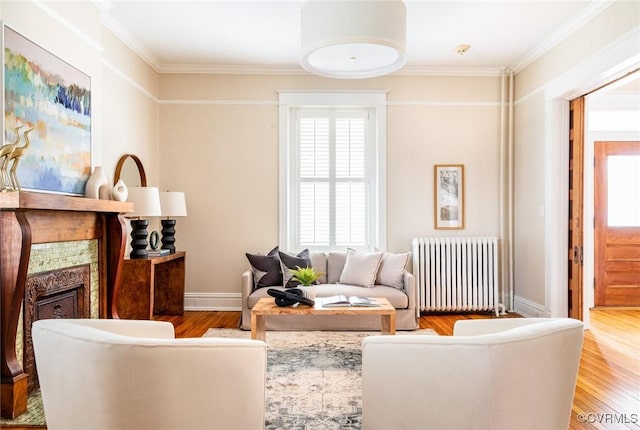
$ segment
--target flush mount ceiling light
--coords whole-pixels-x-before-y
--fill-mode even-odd
[[[301,27],[302,32],[301,64],[304,69],[316,75],[333,78],[371,78],[391,73],[398,70],[406,63],[406,6],[402,0],[352,0],[342,1],[320,0],[309,0],[303,5]]]

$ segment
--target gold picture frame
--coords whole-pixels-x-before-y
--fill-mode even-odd
[[[434,165],[434,225],[435,229],[464,229],[465,206],[464,183],[464,165],[460,164],[442,164],[440,165]]]

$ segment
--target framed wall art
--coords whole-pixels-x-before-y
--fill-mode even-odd
[[[83,195],[86,182],[91,172],[91,81],[90,77],[4,24],[3,28],[4,48],[4,93],[5,125],[4,145],[28,146],[20,157],[16,172],[21,189],[72,195]],[[25,130],[33,129],[25,139]]]
[[[434,165],[434,205],[435,211],[434,215],[435,225],[435,229],[464,229],[464,165]]]

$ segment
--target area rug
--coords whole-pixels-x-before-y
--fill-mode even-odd
[[[360,429],[362,412],[361,351],[363,339],[367,336],[380,334],[380,332],[293,331],[267,331],[266,342],[268,347],[267,370],[265,430],[284,429],[309,430],[348,429]],[[209,329],[203,337],[217,337],[250,338],[250,332],[237,329]],[[426,329],[406,332],[397,332],[397,335],[436,334],[434,331]]]

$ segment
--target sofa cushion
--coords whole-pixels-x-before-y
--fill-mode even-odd
[[[373,287],[376,279],[382,256],[382,252],[366,253],[361,253],[348,249],[347,254],[346,261],[340,277],[340,283],[360,286],[365,287]]]
[[[402,289],[404,284],[403,275],[409,260],[410,253],[397,254],[385,252],[382,257],[375,283],[377,284],[389,286],[396,288]]]
[[[254,279],[254,288],[257,289],[272,286],[281,286],[283,282],[280,260],[278,253],[279,248],[276,245],[267,255],[259,254],[253,254],[247,253],[245,254],[250,263]]]
[[[395,309],[407,309],[409,306],[409,298],[402,290],[380,285],[375,285],[371,288],[352,285],[337,284],[321,284],[314,286],[316,297],[328,297],[340,294],[351,296],[360,296],[367,297],[386,298]],[[248,307],[251,308],[257,303],[260,298],[267,297],[271,297],[267,292],[267,288],[256,290],[248,297]],[[284,287],[271,287],[284,291]]]
[[[334,284],[339,282],[346,260],[347,252],[329,252],[327,255],[327,276],[326,283],[330,284]]]
[[[323,252],[312,252],[311,255],[312,266],[315,271],[322,274],[318,280],[318,283],[321,284],[327,283],[327,276],[328,271],[327,262],[327,255]]]
[[[293,274],[289,271],[298,268],[305,268],[312,267],[312,263],[309,250],[305,249],[296,255],[289,254],[281,251],[278,251],[281,267],[283,281],[282,284],[287,288],[293,288],[301,284],[297,280],[293,279]]]

